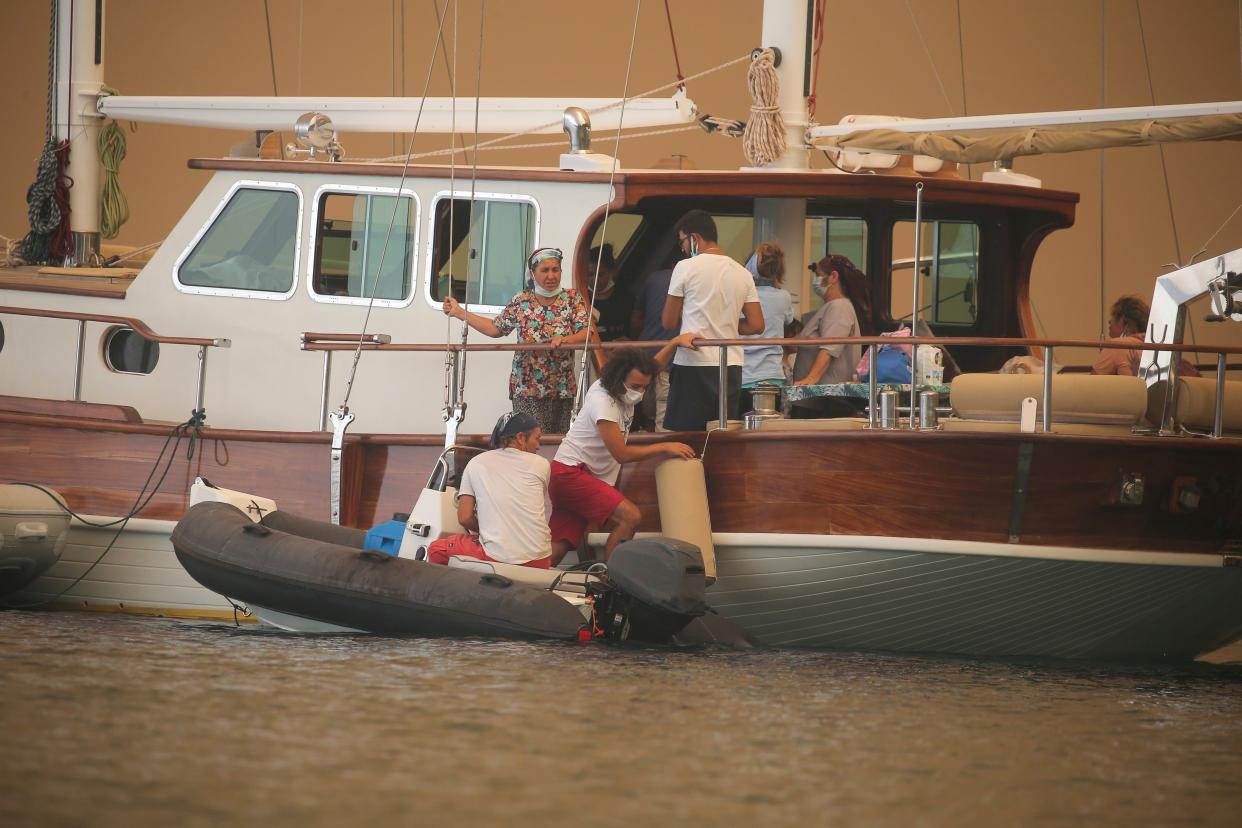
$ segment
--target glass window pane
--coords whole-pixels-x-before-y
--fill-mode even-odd
[[[971,222],[932,221],[923,223],[920,241],[920,318],[936,324],[970,326],[977,320],[977,297],[979,258],[979,227]],[[895,319],[909,321],[913,298],[913,271],[914,221],[900,221],[894,225],[890,311]]]
[[[787,283],[793,275],[799,284],[804,284],[802,306],[804,316],[814,313],[824,302],[810,287],[812,275],[807,266],[818,261],[828,254],[844,255],[852,261],[864,274],[868,273],[867,248],[868,230],[866,220],[859,218],[825,217],[807,218],[809,246],[808,261],[801,262],[786,260]]]
[[[367,298],[402,300],[409,295],[413,234],[410,198],[346,193],[328,193],[320,198],[318,235],[312,282],[313,291],[319,295]],[[392,236],[388,239],[391,222]]]
[[[535,206],[525,201],[476,199],[472,212],[469,199],[444,199],[437,200],[434,210],[432,299],[437,302],[450,294],[468,305],[503,306],[525,287],[525,260],[535,245]]]
[[[298,203],[296,194],[286,191],[259,189],[238,189],[178,270],[178,280],[184,285],[282,293],[291,290],[294,278],[295,244]]]

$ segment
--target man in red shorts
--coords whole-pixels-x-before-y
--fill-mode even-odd
[[[458,522],[470,532],[436,540],[428,546],[428,561],[445,565],[451,556],[465,556],[538,568],[549,568],[552,551],[547,517],[550,507],[548,500],[549,462],[537,454],[542,432],[539,423],[529,414],[512,412],[501,417],[492,433],[491,450],[472,459],[463,471],[458,498]]]
[[[622,463],[658,456],[692,459],[696,452],[685,443],[669,442],[633,447],[626,442],[636,403],[641,401],[650,383],[666,365],[678,346],[691,349],[698,334],[690,331],[667,343],[654,358],[644,351],[629,348],[613,351],[599,378],[588,390],[582,408],[574,419],[553,460],[549,492],[552,502],[551,532],[554,562],[559,562],[569,549],[577,547],[590,521],[610,529],[605,548],[605,560],[620,542],[632,538],[642,516],[638,508],[615,488]]]

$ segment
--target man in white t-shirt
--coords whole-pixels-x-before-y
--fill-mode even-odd
[[[499,419],[492,435],[493,449],[471,459],[462,475],[458,499],[458,522],[473,534],[457,535],[435,541],[428,547],[428,561],[445,564],[450,556],[461,555],[499,562],[542,568],[550,567],[552,550],[548,519],[550,512],[548,489],[550,478],[550,462],[537,454],[542,432],[539,423],[529,414],[513,412]]]
[[[692,459],[696,454],[691,446],[676,441],[637,446],[628,444],[627,438],[635,407],[678,346],[692,349],[696,333],[686,332],[664,346],[655,357],[633,347],[612,351],[599,379],[588,389],[582,409],[577,413],[554,458],[549,491],[552,503],[551,529],[554,561],[559,561],[569,549],[578,547],[588,524],[593,522],[610,530],[605,547],[605,559],[619,543],[632,537],[642,518],[639,508],[615,488],[622,463],[658,456]]]
[[[745,268],[722,252],[718,244],[715,222],[705,210],[691,210],[680,219],[675,227],[682,250],[691,258],[679,262],[674,268],[662,317],[663,327],[697,332],[705,339],[736,339],[741,334],[758,334],[764,332],[764,319],[755,283]],[[701,431],[707,421],[719,418],[719,348],[696,350],[680,348],[670,369],[670,389],[664,426],[672,431]],[[741,345],[727,347],[728,417],[737,418],[744,358]]]

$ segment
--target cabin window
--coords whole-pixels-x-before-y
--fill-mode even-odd
[[[417,202],[412,195],[395,196],[395,191],[334,191],[320,191],[315,203],[313,221],[316,237],[310,287],[312,295],[325,301],[365,304],[373,298],[380,304],[400,304],[411,297],[412,271],[417,239]]]
[[[104,333],[103,348],[105,363],[108,369],[117,373],[146,375],[154,371],[159,359],[159,343],[147,340],[128,327],[118,326],[109,329]]]
[[[472,204],[468,193],[457,192],[453,198],[447,193],[438,195],[432,208],[430,277],[428,281],[428,300],[436,306],[450,295],[471,309],[499,312],[513,296],[525,289],[527,281],[525,262],[528,256],[538,245],[539,214],[536,203],[524,197],[490,194],[477,194]]]
[[[979,226],[972,222],[948,221],[923,222],[920,241],[920,318],[933,324],[972,326],[978,319],[977,307],[980,237]],[[890,303],[890,312],[895,319],[910,320],[913,299],[915,222],[900,221],[894,224]]]
[[[2,321],[0,321],[0,352],[2,352],[4,347],[5,341],[5,334],[4,327]]]
[[[300,195],[296,189],[288,185],[260,185],[256,182],[243,182],[235,187],[177,264],[175,272],[178,287],[187,292],[224,294],[274,299],[285,298],[292,294],[298,258]]]

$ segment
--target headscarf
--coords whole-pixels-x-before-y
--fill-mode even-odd
[[[540,426],[539,422],[532,416],[523,412],[512,411],[501,416],[498,420],[492,432],[490,440],[490,448],[500,448],[502,440],[530,431]]]

